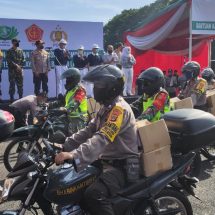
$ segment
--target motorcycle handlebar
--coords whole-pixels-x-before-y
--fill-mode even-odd
[[[71,160],[65,160],[64,163],[66,163],[71,164],[74,168],[74,169],[77,173],[77,166],[74,159],[69,159]]]
[[[54,155],[54,150],[51,146],[50,142],[48,140],[44,139],[43,138],[43,142],[47,149],[49,154]]]

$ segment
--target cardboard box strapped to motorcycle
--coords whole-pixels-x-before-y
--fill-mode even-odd
[[[170,100],[170,104],[171,108],[175,109],[176,111],[176,109],[189,108],[193,108],[193,105],[191,97],[186,98],[181,100],[177,97],[172,98]]]
[[[142,120],[137,122],[136,121],[136,125],[138,130],[139,137],[142,144],[143,151],[141,154],[141,160],[143,172],[144,176],[148,177],[164,171],[168,170],[172,168],[172,160],[170,148],[171,142],[167,127],[164,120],[160,120],[156,122],[150,123],[150,122],[146,120]]]
[[[208,111],[209,112],[214,115],[215,115],[215,90],[208,90],[206,95],[207,99],[207,103]]]

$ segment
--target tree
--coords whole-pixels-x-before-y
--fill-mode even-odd
[[[138,9],[134,9],[124,10],[120,14],[113,17],[104,27],[104,44],[106,48],[108,44],[115,44],[118,42],[123,42],[123,32],[133,30],[137,28],[152,14],[158,12],[171,4],[175,3],[176,2],[180,0],[156,0],[155,2],[149,5],[147,5]]]

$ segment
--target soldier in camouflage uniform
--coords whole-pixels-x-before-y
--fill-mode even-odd
[[[24,59],[24,55],[23,50],[19,48],[19,42],[21,42],[17,39],[12,39],[12,48],[9,49],[6,54],[6,58],[8,65],[8,75],[10,84],[9,89],[10,100],[12,101],[14,100],[15,88],[15,84],[17,85],[18,95],[19,93],[19,98],[22,98],[23,94],[23,68],[25,60]]]
[[[182,68],[182,72],[186,78],[186,80],[187,80],[178,97],[181,99],[188,98],[186,97],[191,97],[193,104],[194,108],[198,109],[202,109],[204,110],[206,102],[206,98],[207,82],[206,80],[202,78],[198,78],[198,76],[200,73],[200,66],[198,62],[194,61],[188,61]]]

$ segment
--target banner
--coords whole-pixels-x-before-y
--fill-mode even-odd
[[[54,49],[58,47],[58,43],[61,39],[65,39],[68,43],[66,48],[70,51],[71,55],[75,54],[80,45],[84,46],[86,55],[90,53],[92,48],[92,45],[96,43],[103,49],[103,22],[85,22],[65,21],[43,20],[35,20],[13,19],[0,19],[0,49],[2,49],[4,56],[3,60],[2,83],[2,89],[3,99],[9,99],[8,89],[9,90],[7,63],[5,57],[6,52],[11,46],[11,41],[13,38],[17,38],[21,41],[20,44],[20,48],[24,51],[26,63],[24,69],[24,96],[28,95],[33,94],[34,90],[33,80],[31,67],[30,56],[31,52],[36,49],[35,45],[35,41],[42,39],[45,43],[46,50],[50,52],[52,69],[49,73],[49,97],[55,97],[56,88],[55,84],[54,57],[52,53]],[[68,65],[68,66],[72,66],[72,59]],[[14,96],[17,98],[17,95]]]
[[[192,34],[201,34],[214,35],[215,33],[215,0],[192,0]]]

